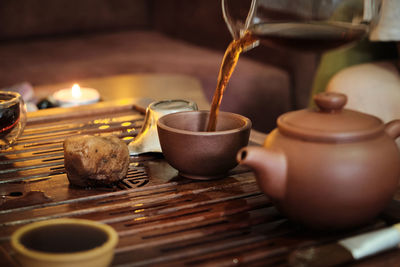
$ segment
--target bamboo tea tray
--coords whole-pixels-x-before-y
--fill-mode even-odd
[[[90,219],[108,224],[118,231],[120,239],[112,266],[236,266],[240,264],[248,266],[286,266],[289,253],[299,247],[330,242],[348,236],[386,226],[400,219],[400,211],[396,199],[382,217],[361,228],[341,233],[315,233],[290,222],[276,210],[272,202],[259,190],[252,171],[238,166],[225,178],[212,181],[194,181],[177,176],[177,171],[167,164],[161,155],[153,154],[131,158],[130,169],[125,179],[113,188],[97,188],[83,189],[70,186],[63,165],[63,141],[67,136],[88,134],[95,135],[107,135],[114,134],[128,143],[135,137],[142,125],[147,101],[141,98],[120,101],[99,103],[94,105],[63,109],[57,108],[29,114],[28,122],[23,135],[14,147],[0,153],[0,266],[17,266],[9,241],[10,235],[19,227],[28,223],[52,218],[69,217]],[[354,266],[398,266],[400,262],[400,251],[393,250],[354,264]]]

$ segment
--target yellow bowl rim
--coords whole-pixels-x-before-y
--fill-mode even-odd
[[[11,237],[11,244],[14,250],[18,253],[30,258],[43,261],[54,261],[52,262],[69,261],[67,262],[86,260],[91,258],[100,256],[114,249],[118,242],[118,233],[110,226],[93,220],[70,218],[62,218],[58,219],[53,219],[36,222],[26,225],[16,230]],[[89,226],[99,229],[106,233],[108,237],[106,242],[105,242],[100,246],[88,250],[68,253],[50,253],[42,252],[30,249],[21,244],[20,239],[22,235],[31,230],[42,227],[52,225],[56,225],[59,224],[73,224]]]

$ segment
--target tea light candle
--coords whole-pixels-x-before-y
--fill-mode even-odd
[[[53,97],[57,104],[62,107],[68,107],[91,104],[98,102],[100,98],[100,94],[96,89],[80,87],[78,84],[74,84],[71,88],[62,89],[54,93]]]

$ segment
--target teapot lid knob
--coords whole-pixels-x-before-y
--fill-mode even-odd
[[[343,94],[334,92],[324,92],[318,94],[314,96],[314,100],[320,111],[325,112],[330,112],[328,113],[336,112],[342,110],[345,105],[347,102],[347,96]]]

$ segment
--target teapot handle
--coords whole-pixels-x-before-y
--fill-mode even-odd
[[[394,139],[397,139],[400,135],[400,120],[398,119],[394,120],[393,120],[385,124],[385,131],[388,135]]]

